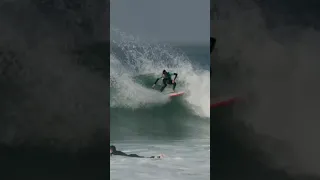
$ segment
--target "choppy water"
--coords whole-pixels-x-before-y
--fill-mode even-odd
[[[117,143],[119,149],[123,149],[129,153],[135,153],[146,156],[156,155],[162,153],[166,155],[162,160],[147,159],[118,157],[111,157],[110,161],[111,165],[110,167],[111,179],[116,180],[120,180],[129,178],[132,179],[146,179],[155,180],[174,179],[178,180],[205,179],[209,179],[210,173],[210,148],[208,139],[196,139],[198,140],[164,141],[138,141]]]

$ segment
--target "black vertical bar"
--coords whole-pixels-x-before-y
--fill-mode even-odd
[[[212,53],[215,47],[216,41],[217,40],[213,37],[210,37],[210,53]]]
[[[210,55],[212,53],[215,47],[216,41],[216,39],[212,37],[210,37]],[[210,76],[212,73],[212,61],[211,59],[210,68]]]

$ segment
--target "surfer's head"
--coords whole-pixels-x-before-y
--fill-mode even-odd
[[[167,71],[165,70],[163,70],[162,74],[167,74]]]
[[[110,145],[110,154],[116,151],[116,147],[112,145],[111,147]]]

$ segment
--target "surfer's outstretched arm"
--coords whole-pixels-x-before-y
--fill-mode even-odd
[[[175,81],[178,75],[177,73],[173,73],[173,75],[175,75],[174,79],[173,80]]]
[[[158,159],[163,157],[163,155],[153,156],[148,157],[142,156],[140,156],[136,154],[131,154],[126,156],[130,157],[143,158],[151,158]]]
[[[140,156],[136,154],[127,154],[123,152],[119,151],[116,152],[112,155],[117,155],[129,157],[140,158],[160,158],[160,156],[152,156],[150,157]]]
[[[115,155],[130,157],[143,158],[159,158],[163,157],[163,155],[155,156],[148,157],[140,156],[136,154],[127,154],[121,151],[117,151],[115,146],[111,145],[113,146],[110,146],[110,156]]]
[[[121,151],[115,151],[111,154],[114,155],[116,155],[130,157],[145,158],[142,156],[140,156],[136,154],[127,154]]]

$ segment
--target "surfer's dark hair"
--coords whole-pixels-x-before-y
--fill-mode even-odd
[[[112,151],[116,151],[116,147],[112,145],[111,144],[110,148]]]
[[[166,70],[163,70],[162,74],[163,72],[163,74],[167,72]]]

